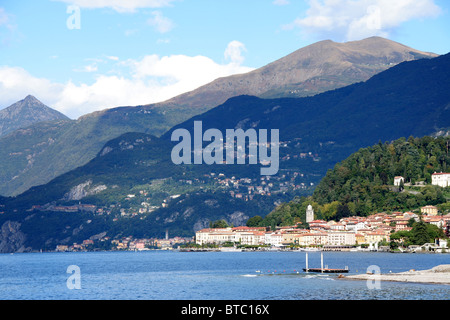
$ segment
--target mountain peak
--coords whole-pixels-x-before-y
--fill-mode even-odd
[[[438,55],[417,50],[391,40],[375,36],[366,39],[341,43],[330,40],[319,41],[297,50],[288,55],[260,68],[247,73],[220,78],[193,91],[182,94],[171,99],[154,105],[165,108],[176,105],[181,105],[192,114],[194,110],[199,110],[197,114],[203,112],[224,102],[231,97],[241,95],[251,95],[266,98],[289,97],[301,97],[310,96],[330,90],[346,86],[358,82],[365,81],[376,74],[404,61],[416,60],[422,58],[434,58]]]
[[[32,95],[27,95],[25,98],[0,111],[0,136],[7,134],[17,129],[24,128],[35,123],[46,121],[61,120],[68,120],[69,118],[57,111],[47,106]]]
[[[27,95],[22,101],[31,102],[36,102],[40,103],[42,102],[38,100],[35,96],[31,95]]]

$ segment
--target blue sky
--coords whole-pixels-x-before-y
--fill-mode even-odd
[[[291,0],[51,0],[25,0],[15,1],[1,0],[0,5],[0,109],[22,99],[28,94],[32,94],[46,104],[74,118],[93,111],[124,105],[138,105],[162,101],[223,76],[250,71],[263,66],[300,48],[321,40],[329,39],[339,42],[358,40],[375,35],[382,36],[420,50],[444,54],[450,52],[450,3],[445,0],[313,0],[309,1]]]

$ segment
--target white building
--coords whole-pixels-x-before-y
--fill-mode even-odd
[[[264,237],[265,244],[277,247],[282,245],[283,240],[283,236],[281,233],[267,232],[265,234],[265,239]]]
[[[436,185],[444,188],[450,186],[450,173],[436,173],[432,174],[432,185]]]
[[[403,181],[404,184],[404,178],[401,176],[397,176],[395,177],[394,178],[394,186],[400,186],[401,182]]]
[[[355,232],[337,231],[329,231],[327,234],[327,245],[333,246],[350,245],[355,245],[356,243],[356,239]]]
[[[304,246],[309,246],[326,245],[328,236],[327,233],[306,233],[304,234],[299,234],[298,237],[298,244]]]
[[[264,232],[242,232],[240,236],[240,241],[242,245],[261,245],[265,243],[265,236]]]
[[[236,234],[232,232],[232,228],[218,228],[214,229],[203,229],[196,232],[196,237],[195,235],[196,243],[200,245],[201,245],[209,243],[214,243],[219,244],[224,243],[230,241],[234,241],[235,239]]]
[[[366,223],[362,221],[357,221],[359,222],[354,221],[356,222],[351,222],[347,223],[346,228],[347,231],[352,231],[357,232],[357,231],[362,229],[366,229]]]

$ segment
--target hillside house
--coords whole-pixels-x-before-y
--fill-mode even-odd
[[[438,208],[435,206],[428,205],[428,206],[421,207],[421,213],[424,214],[431,216],[436,216],[438,213]]]
[[[396,176],[395,178],[394,176],[394,186],[400,186],[401,182],[405,183],[404,182],[404,177],[400,176]]]
[[[432,185],[436,185],[444,188],[450,186],[450,173],[436,173],[432,174]]]

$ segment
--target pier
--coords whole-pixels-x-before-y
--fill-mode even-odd
[[[323,252],[321,252],[321,267],[319,268],[309,268],[308,263],[308,253],[306,253],[306,267],[302,270],[306,272],[327,273],[348,273],[349,271],[348,267],[347,266],[343,269],[333,268],[328,268],[328,266],[325,266],[324,268],[323,261]]]

